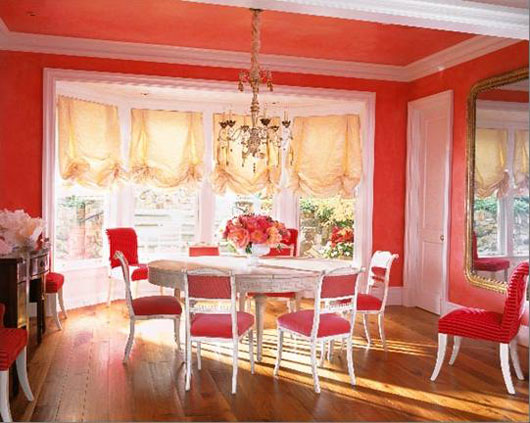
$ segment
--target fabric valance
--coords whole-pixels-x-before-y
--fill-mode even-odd
[[[202,113],[138,109],[131,109],[131,140],[129,158],[129,162],[131,178],[135,183],[144,184],[165,188],[173,188],[181,186],[194,186],[201,180],[204,154],[204,139],[202,119]]]
[[[514,185],[517,190],[521,190],[528,189],[529,183],[529,130],[517,130],[515,133],[514,158],[514,167],[513,171],[514,181]]]
[[[497,192],[497,197],[501,198],[508,191],[509,176],[506,170],[507,144],[508,131],[501,129],[477,128],[475,146],[476,150],[475,159],[475,195],[481,198],[486,198]]]
[[[108,187],[124,175],[121,158],[121,143],[118,110],[116,106],[101,104],[63,96],[59,96],[57,104],[58,120],[58,148],[59,168],[61,177],[68,181],[91,187]]]

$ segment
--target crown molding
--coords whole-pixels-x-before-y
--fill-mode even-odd
[[[249,7],[275,11],[297,13],[346,19],[350,19],[429,28],[520,39],[528,39],[529,35],[528,30],[529,21],[528,8],[507,7],[502,5],[461,0],[379,0],[375,1],[357,0],[230,0],[230,6]],[[192,2],[222,5],[226,6],[227,1],[217,0],[186,0]]]
[[[241,69],[249,67],[250,53],[241,52],[126,42],[11,32],[0,18],[0,50],[4,50],[103,58],[144,61],[159,63],[168,63]],[[367,79],[408,82],[440,71],[518,42],[519,40],[498,38],[485,36],[477,36],[405,66],[399,66],[287,56],[264,54],[260,56],[261,64],[272,71],[322,75]]]

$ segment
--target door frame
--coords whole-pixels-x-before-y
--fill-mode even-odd
[[[420,130],[421,115],[424,111],[435,106],[447,107],[449,118],[447,123],[449,131],[449,142],[446,159],[446,173],[444,195],[445,215],[443,227],[444,234],[443,257],[442,267],[443,271],[440,309],[442,314],[446,311],[448,300],[448,272],[450,244],[451,202],[452,159],[453,143],[453,124],[454,98],[452,89],[408,102],[407,147],[405,227],[403,305],[411,307],[416,306],[417,302],[416,298],[417,288],[415,276],[417,273],[419,252],[418,229],[420,206],[419,201],[421,188],[419,181],[421,135]]]

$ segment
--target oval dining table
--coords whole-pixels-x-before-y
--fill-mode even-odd
[[[261,362],[265,306],[268,293],[313,291],[317,285],[319,275],[323,271],[328,271],[347,266],[351,263],[341,260],[319,259],[296,257],[286,257],[262,258],[257,266],[249,266],[246,257],[227,255],[219,256],[181,257],[168,260],[158,260],[148,263],[149,273],[149,282],[158,286],[172,288],[176,297],[180,299],[180,291],[184,289],[184,271],[207,267],[230,272],[235,276],[236,289],[239,294],[240,310],[244,310],[246,293],[253,291],[255,304],[257,337],[257,360]],[[352,268],[354,272],[361,273],[362,268]]]

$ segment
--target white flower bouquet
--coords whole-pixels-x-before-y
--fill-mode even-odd
[[[0,254],[5,254],[9,253],[15,248],[35,248],[37,241],[43,230],[44,226],[44,221],[40,218],[33,218],[22,210],[10,211],[6,209],[0,211]]]

